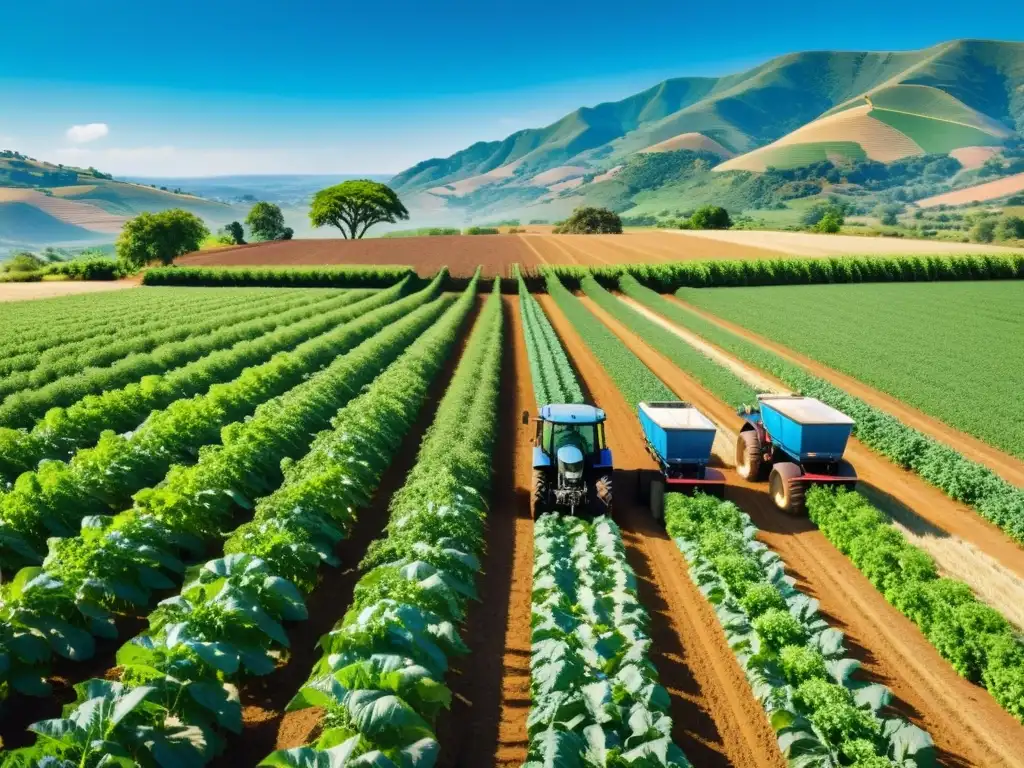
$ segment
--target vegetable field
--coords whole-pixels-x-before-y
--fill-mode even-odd
[[[871,270],[899,281],[900,264],[765,262],[752,270],[732,264],[563,266],[491,280],[462,251],[461,275],[355,264],[330,269],[160,270],[140,289],[0,304],[0,768],[275,766],[302,768],[676,768],[698,766],[853,768],[1024,765],[1024,492],[1016,482],[1022,295],[1002,264],[949,260],[916,264],[946,283],[861,283]],[[803,518],[778,511],[764,483],[744,480],[734,471],[737,410],[768,386],[811,393],[857,421],[847,456],[861,477],[856,491],[811,490]],[[615,464],[611,515],[533,514],[534,420],[542,405],[597,404],[607,417],[602,436]],[[640,401],[688,400],[710,418],[719,431],[711,461],[726,478],[725,499],[667,492],[663,520],[653,517],[639,480],[658,474],[635,412]],[[1003,463],[982,460],[938,433],[786,355],[761,337],[808,356],[1006,451]],[[681,284],[801,280],[846,276],[856,285],[677,289]],[[834,321],[808,334],[813,317],[826,310]],[[991,282],[955,280],[990,268]]]

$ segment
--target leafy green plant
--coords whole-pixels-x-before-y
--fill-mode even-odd
[[[148,286],[244,286],[291,287],[380,288],[388,287],[408,277],[416,277],[411,267],[403,266],[370,266],[346,265],[325,267],[188,267],[182,266],[153,268],[146,270],[143,276],[143,283]]]
[[[583,394],[564,349],[554,330],[537,301],[531,296],[520,273],[518,280],[520,307],[533,387],[538,407],[553,403],[583,403]]]

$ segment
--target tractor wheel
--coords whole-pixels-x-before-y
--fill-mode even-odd
[[[662,521],[664,518],[664,508],[665,484],[663,480],[655,480],[651,483],[650,490],[650,510],[655,520]]]
[[[762,469],[762,452],[759,438],[755,430],[751,429],[739,433],[736,448],[736,465],[737,473],[743,478],[752,482],[761,479]]]
[[[636,501],[641,504],[647,505],[650,499],[651,485],[659,473],[648,469],[639,469],[637,472],[637,488]]]
[[[533,485],[531,501],[531,508],[532,516],[535,520],[548,511],[548,499],[547,476],[544,470],[539,469],[535,469],[533,473]]]
[[[801,480],[802,472],[796,464],[788,462],[775,464],[769,478],[769,489],[773,501],[778,508],[791,514],[802,516],[806,514],[805,498],[806,490],[805,483]]]
[[[598,477],[594,484],[594,513],[597,515],[606,515],[611,517],[613,513],[613,487],[611,474],[605,474]]]

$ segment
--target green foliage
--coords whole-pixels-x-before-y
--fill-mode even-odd
[[[622,223],[620,217],[612,211],[604,208],[588,207],[580,207],[573,211],[569,218],[553,229],[555,234],[622,234]]]
[[[538,408],[551,403],[584,403],[583,394],[571,364],[553,328],[537,301],[530,295],[520,273],[518,280],[520,309],[534,392]]]
[[[900,204],[891,203],[889,204],[882,204],[875,208],[875,213],[879,218],[881,224],[887,226],[895,226],[899,224],[898,216],[906,207]]]
[[[716,229],[728,229],[733,225],[727,210],[719,206],[710,205],[706,205],[697,209],[691,217],[690,222],[692,228],[701,230]]]
[[[104,256],[97,256],[89,258],[76,258],[71,260],[51,263],[43,270],[46,275],[62,275],[74,280],[85,280],[89,281],[106,280],[115,280],[126,276],[123,265],[112,259]]]
[[[380,236],[383,238],[398,238],[428,236],[452,236],[462,234],[460,228],[440,227],[425,228],[391,231]]]
[[[224,227],[225,233],[230,236],[234,244],[240,245],[245,244],[243,225],[237,221],[233,221]],[[251,211],[249,215],[252,216],[253,212]]]
[[[858,662],[846,657],[842,633],[830,626],[818,612],[817,603],[795,588],[779,556],[755,539],[758,532],[748,516],[731,503],[700,494],[690,497],[670,492],[665,498],[665,525],[689,564],[689,575],[714,608],[727,640],[778,737],[783,756],[792,764],[803,764],[803,759],[814,756],[816,765],[890,765],[897,758],[899,766],[933,766],[936,753],[929,734],[898,718],[887,719],[883,713],[892,696],[886,687],[854,678]]]
[[[464,235],[493,235],[500,234],[500,230],[494,227],[476,226],[467,227],[463,232]]]
[[[556,276],[549,274],[546,279],[547,291],[575,328],[626,398],[633,406],[642,401],[654,401],[675,399],[672,392],[637,358],[635,354],[570,292],[563,287]]]
[[[993,218],[983,218],[978,220],[972,227],[970,231],[970,238],[973,242],[984,243],[991,243],[995,237],[996,227],[997,221]]]
[[[828,212],[815,224],[812,230],[819,233],[826,233],[833,234],[839,232],[843,223],[843,218],[839,215],[833,212]]]
[[[389,287],[414,274],[412,267],[379,265],[371,266],[347,265],[334,267],[192,267],[154,268],[146,271],[143,277],[143,284],[149,286],[229,286],[375,288]]]
[[[690,766],[684,755],[671,741],[670,699],[648,657],[650,645],[649,618],[637,596],[636,577],[627,562],[620,529],[605,516],[590,521],[550,514],[542,516],[535,525],[535,557],[531,612],[531,710],[526,724],[529,740],[526,767],[537,768],[554,765],[582,765],[595,744],[621,756],[621,765],[628,765],[643,754],[645,766]],[[556,764],[550,760],[553,743],[564,753]]]
[[[1008,216],[1001,219],[998,224],[995,231],[995,237],[1001,241],[1024,239],[1024,218],[1013,216]]]
[[[245,223],[255,240],[260,241],[268,241],[291,238],[283,238],[285,229],[283,213],[278,205],[268,202],[256,202],[250,210],[246,218]],[[241,238],[236,236],[233,230],[232,237],[237,241]]]
[[[321,190],[314,195],[310,211],[310,221],[315,228],[328,225],[337,227],[345,238],[355,239],[362,238],[369,227],[379,223],[395,223],[409,218],[408,212],[396,193],[388,185],[368,180],[352,180]]]
[[[451,696],[443,681],[451,657],[468,652],[454,627],[464,618],[467,601],[476,597],[474,582],[483,546],[483,528],[495,441],[503,336],[501,300],[498,281],[485,305],[404,486],[392,497],[386,536],[373,543],[360,567],[364,572],[356,587],[353,603],[344,618],[320,642],[324,655],[289,706],[289,711],[315,706],[325,708],[324,730],[315,744],[300,751],[276,752],[263,765],[293,765],[297,755],[308,765],[330,759],[337,745],[357,754],[378,750],[407,766],[433,765],[438,748],[433,726],[438,711],[448,706]]]
[[[859,494],[842,490],[834,491],[818,487],[809,492],[807,501],[810,517],[837,549],[847,555],[883,594],[888,601],[916,624],[944,658],[952,664],[959,674],[974,682],[985,686],[1003,708],[1019,721],[1024,722],[1024,638],[996,611],[978,601],[966,584],[939,578],[931,557],[912,545],[892,527],[887,518]]]
[[[209,231],[200,219],[187,211],[179,208],[156,213],[142,213],[126,223],[116,242],[116,250],[119,260],[129,269],[135,271],[154,262],[169,264],[179,256],[197,250]]]
[[[13,254],[9,260],[0,265],[3,272],[14,273],[24,273],[33,272],[41,269],[45,264],[44,260],[32,253],[23,251]]]

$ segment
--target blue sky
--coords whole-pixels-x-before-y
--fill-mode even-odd
[[[93,165],[120,175],[193,176],[243,173],[391,173],[428,157],[447,155],[475,141],[498,139],[518,129],[546,124],[581,105],[620,98],[671,76],[728,74],[786,52],[823,48],[882,50],[919,48],[962,36],[1024,40],[1024,19],[1017,0],[988,0],[984,13],[946,12],[942,2],[864,0],[856,3],[789,2],[784,5],[738,0],[729,3],[524,0],[520,2],[430,0],[356,3],[303,0],[92,0],[16,0],[2,10],[5,32],[0,50],[0,145],[58,162]]]

